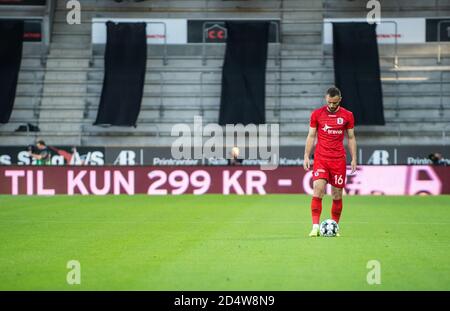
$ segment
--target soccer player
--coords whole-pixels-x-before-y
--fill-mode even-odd
[[[356,157],[356,140],[354,132],[354,118],[352,112],[340,106],[342,98],[340,90],[336,87],[332,87],[327,90],[325,98],[327,103],[326,105],[313,111],[310,118],[310,126],[308,135],[306,141],[304,157],[304,168],[307,172],[310,168],[310,154],[313,147],[316,135],[318,139],[314,156],[313,175],[313,195],[311,204],[312,220],[313,226],[309,236],[314,237],[319,236],[319,224],[322,207],[322,199],[325,193],[327,183],[331,184],[333,202],[331,212],[332,219],[339,223],[342,210],[342,193],[346,180],[346,153],[343,143],[344,137],[344,133],[347,132],[348,138],[348,144],[351,156],[351,174],[355,173],[357,164]]]

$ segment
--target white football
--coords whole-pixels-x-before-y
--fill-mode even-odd
[[[320,227],[320,235],[326,237],[332,237],[336,236],[339,231],[339,226],[336,221],[335,221],[331,219],[328,219],[321,222]]]

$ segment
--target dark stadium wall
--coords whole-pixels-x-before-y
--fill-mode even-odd
[[[225,57],[222,74],[222,87],[219,118],[219,125],[234,124],[265,124],[265,80],[269,33],[269,22],[253,22],[229,21],[226,23],[227,33],[227,40]]]
[[[20,67],[21,66],[24,28],[24,21],[12,20],[8,21],[4,20],[0,22],[0,100],[0,123],[8,123],[12,112],[15,99],[17,85]]]
[[[371,25],[367,23],[353,22],[347,23],[333,23],[333,41],[335,84],[341,90],[343,98],[342,102],[343,106],[353,112],[356,125],[385,125],[383,105],[383,101],[380,71],[378,47],[376,35],[376,25]]]
[[[107,41],[105,53],[105,71],[100,103],[95,125],[136,126],[137,120],[140,110],[143,93],[146,69],[147,48],[146,29],[146,23],[119,23],[107,22]]]

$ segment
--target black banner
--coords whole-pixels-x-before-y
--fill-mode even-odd
[[[45,6],[46,4],[46,0],[0,0],[0,5],[24,5],[41,6]]]
[[[28,20],[23,20],[24,25],[23,34],[23,42],[41,42],[42,40],[42,20],[36,19],[26,19]],[[11,19],[6,19],[8,20],[2,19],[4,20],[0,19],[0,23],[4,21],[11,21]],[[20,19],[14,19],[14,21],[20,21]]]
[[[402,308],[408,308],[420,306],[424,308],[437,308],[444,304],[449,298],[449,292],[444,289],[440,291],[383,291],[375,289],[371,291],[246,291],[239,290],[231,291],[195,291],[191,290],[179,291],[83,291],[78,290],[56,291],[4,291],[0,293],[2,304],[6,306],[28,308],[39,307],[51,310],[61,310],[61,308],[77,310],[84,307],[100,307],[129,308],[133,306],[137,308],[143,306],[154,309],[169,310],[262,310],[287,310],[296,308],[313,309],[317,306],[317,301],[330,301],[336,307],[359,307],[369,302],[373,308],[385,308],[389,307]]]
[[[0,123],[8,123],[11,115],[15,99],[18,78],[22,57],[23,38],[24,26],[23,21],[11,20],[8,21],[4,20],[0,22],[0,104]]]
[[[230,124],[265,124],[265,83],[268,42],[268,34],[269,22],[249,22],[233,21],[227,23],[228,32],[225,59],[222,74],[222,88],[219,120],[219,124],[223,125]]]
[[[145,78],[147,53],[146,32],[146,23],[121,23],[107,22],[107,41],[105,53],[105,72],[102,93],[97,118],[94,125],[136,126],[136,122],[139,115],[143,92]]]
[[[361,23],[351,22],[349,23],[333,23],[333,42],[335,81],[336,86],[340,88],[343,98],[343,106],[353,112],[356,125],[385,125],[383,106],[383,100],[380,73],[379,59],[376,32],[376,25],[371,25],[367,23]]]
[[[429,42],[434,42],[438,41],[438,33],[440,29],[440,41],[443,42],[449,42],[450,40],[450,18],[435,18],[431,19],[426,19],[426,41]]]
[[[219,20],[209,20],[206,19],[202,20],[188,20],[188,43],[203,43],[203,34],[205,34],[205,43],[225,43],[227,38],[227,27],[226,23],[230,20],[217,19]],[[269,30],[268,43],[276,43],[279,39],[279,28],[280,22],[276,20],[266,20],[270,23]],[[239,20],[245,22],[253,22],[250,20]]]

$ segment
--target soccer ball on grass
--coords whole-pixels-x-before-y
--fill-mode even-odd
[[[339,227],[336,221],[335,221],[331,219],[326,219],[328,220],[324,220],[320,225],[320,235],[324,237],[335,237],[339,231]]]

